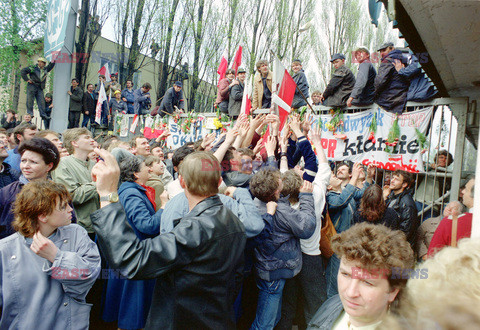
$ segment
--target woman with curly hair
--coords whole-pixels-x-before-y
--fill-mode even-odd
[[[392,230],[382,225],[375,225],[367,222],[355,225],[332,239],[332,249],[341,259],[337,281],[339,294],[328,299],[317,312],[309,324],[309,329],[353,329],[364,327],[375,329],[379,327],[389,311],[394,312],[401,294],[414,265],[414,253],[402,232]]]
[[[387,208],[383,195],[383,192],[379,185],[374,184],[367,188],[361,199],[359,208],[355,212],[353,216],[353,222],[355,223],[367,222],[375,224],[382,224],[393,230],[400,230],[400,219],[394,208]]]

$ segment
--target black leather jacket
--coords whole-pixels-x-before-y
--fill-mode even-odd
[[[387,207],[394,209],[400,217],[400,230],[404,232],[407,237],[407,240],[410,244],[413,250],[415,251],[416,233],[419,226],[419,221],[417,213],[417,209],[414,201],[412,197],[413,189],[408,189],[397,195],[391,192],[386,201]]]
[[[154,238],[140,241],[127,223],[124,210],[119,203],[111,204],[97,211],[91,215],[93,226],[99,238],[99,245],[111,268],[118,269],[122,274],[130,279],[148,279],[157,278],[154,295],[145,329],[228,329],[235,328],[233,304],[239,289],[244,262],[243,258],[246,237],[243,225],[231,211],[224,206],[216,195],[199,202],[179,223],[170,233],[160,235]]]
[[[33,83],[33,85],[43,90],[45,88],[47,76],[47,73],[51,71],[54,67],[55,64],[56,63],[52,62],[47,65],[44,68],[43,74],[38,65],[30,66],[32,67],[27,67],[21,70],[21,74],[22,78],[26,81],[31,80]]]

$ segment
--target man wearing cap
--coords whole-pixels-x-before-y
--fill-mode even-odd
[[[229,97],[228,110],[228,114],[232,119],[236,119],[239,115],[241,110],[242,103],[244,91],[244,84],[246,76],[246,72],[244,68],[239,68],[238,70],[236,82],[238,82],[231,87],[230,88]]]
[[[295,59],[292,64],[292,69],[293,73],[292,77],[295,82],[297,87],[295,91],[294,97],[292,103],[292,108],[297,109],[303,106],[307,105],[306,98],[310,97],[309,96],[309,85],[305,74],[302,66],[302,62],[298,59]]]
[[[45,87],[47,75],[54,67],[55,63],[53,62],[47,65],[47,60],[42,57],[37,60],[37,65],[24,68],[21,71],[21,75],[23,79],[27,82],[27,97],[26,104],[27,112],[33,116],[33,107],[34,99],[36,99],[40,114],[41,118],[45,118],[45,101],[43,91]]]
[[[124,113],[126,114],[128,110],[127,105],[121,98],[121,91],[119,90],[115,90],[114,94],[114,98],[111,99],[109,105],[110,112],[112,116],[115,116],[115,114],[120,113]]]
[[[333,75],[322,96],[322,100],[325,106],[334,107],[345,107],[348,99],[352,91],[355,84],[355,78],[353,74],[350,69],[345,66],[345,55],[338,53],[332,56],[331,62],[335,68]]]
[[[229,111],[229,98],[230,90],[233,86],[238,84],[238,80],[235,80],[235,69],[227,69],[225,78],[221,79],[218,84],[217,89],[217,97],[215,103],[218,107],[221,112],[227,114]]]
[[[355,50],[354,54],[356,62],[358,62],[359,66],[355,84],[352,92],[347,102],[347,106],[350,107],[353,105],[357,106],[368,105],[372,104],[373,102],[375,92],[374,85],[375,78],[377,73],[375,69],[370,60],[370,55],[369,50],[365,47],[360,47]]]
[[[184,101],[182,88],[183,86],[182,82],[176,81],[173,87],[169,88],[166,92],[163,98],[158,111],[158,112],[162,118],[167,114],[173,114],[175,110],[175,107],[182,112],[184,109]]]
[[[77,78],[73,78],[71,82],[71,87],[68,93],[70,97],[69,111],[68,120],[68,129],[73,128],[79,127],[80,116],[83,106],[83,90],[79,86],[80,82]]]
[[[398,61],[406,65],[406,62],[401,51],[395,49],[393,43],[388,42],[381,45],[378,49],[382,58],[374,84],[375,90],[375,102],[380,106],[386,110],[397,114],[401,114],[405,106],[407,98],[407,94],[409,87],[409,82],[407,78],[399,74],[396,69],[395,64]]]

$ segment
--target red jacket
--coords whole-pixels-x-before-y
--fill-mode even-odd
[[[449,218],[445,218],[441,221],[434,234],[428,249],[428,256],[430,257],[434,255],[445,246],[450,246],[451,242],[452,228],[452,220],[449,216]],[[463,238],[468,238],[471,236],[472,222],[473,213],[466,213],[459,215],[458,219],[457,232],[457,242]]]
[[[225,78],[221,80],[220,80],[218,84],[217,96],[216,103],[218,104],[224,101],[228,101],[229,99],[229,86],[231,82],[227,79],[229,78]]]

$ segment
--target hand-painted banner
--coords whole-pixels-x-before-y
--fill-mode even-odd
[[[398,143],[395,147],[391,147],[392,153],[385,152],[387,138],[396,116],[381,109],[373,109],[353,114],[344,114],[344,134],[348,137],[344,140],[335,138],[332,132],[326,129],[326,125],[331,119],[331,115],[322,115],[321,119],[323,128],[322,139],[323,146],[329,160],[361,162],[366,165],[372,164],[380,168],[391,170],[403,170],[411,172],[423,171],[422,151],[417,141],[416,128],[425,135],[433,113],[433,106],[416,111],[405,113],[399,117],[400,134]],[[377,130],[375,136],[375,143],[368,139],[370,126],[374,114],[376,114],[377,124]],[[318,125],[318,117],[314,125]]]

